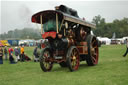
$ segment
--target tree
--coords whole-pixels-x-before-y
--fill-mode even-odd
[[[96,28],[98,29],[92,31],[94,31],[94,34],[98,35],[96,36],[101,36],[102,35],[103,37],[105,25],[106,23],[105,22],[105,18],[102,18],[99,14],[97,17],[96,15],[93,19],[92,23],[96,24]]]
[[[125,18],[121,20],[116,19],[111,23],[106,23],[104,18],[103,18],[99,15],[94,17],[92,22],[96,24],[96,28],[98,29],[93,30],[95,35],[99,36],[112,38],[113,33],[117,34],[116,35],[116,37],[120,38],[126,36],[128,36],[128,18]]]
[[[27,38],[32,39],[41,39],[41,33],[38,31],[41,31],[36,29],[30,28],[25,28],[21,30],[19,30],[17,29],[8,31],[7,35],[6,33],[2,34],[1,33],[1,38],[4,39],[10,38],[13,39],[11,38],[16,39],[29,39]]]

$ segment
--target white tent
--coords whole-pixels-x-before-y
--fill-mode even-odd
[[[31,46],[35,45],[35,40],[20,40],[19,43],[19,45],[23,44],[21,45],[27,44],[25,45]]]
[[[105,45],[110,45],[111,43],[111,39],[110,39],[106,37],[97,37],[99,41],[101,41],[102,44],[104,41]]]

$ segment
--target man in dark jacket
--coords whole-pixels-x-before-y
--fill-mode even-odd
[[[34,62],[38,62],[39,60],[40,52],[38,47],[36,46],[33,52],[34,58]]]
[[[127,55],[128,51],[128,39],[126,39],[126,46],[127,48],[125,54],[122,56],[125,57]]]

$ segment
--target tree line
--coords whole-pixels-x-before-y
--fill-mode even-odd
[[[116,19],[112,21],[114,22],[109,23],[106,23],[105,18],[103,18],[99,15],[97,16],[96,16],[93,18],[92,23],[96,24],[96,29],[93,30],[93,31],[96,36],[107,37],[112,38],[113,34],[117,35],[116,36],[116,38],[121,38],[127,36],[128,36],[128,18],[124,18],[120,20]]]
[[[107,37],[112,38],[112,37],[115,32],[116,38],[121,38],[125,36],[128,36],[128,18],[124,18],[120,20],[116,19],[112,22],[110,23],[106,23],[105,18],[103,18],[99,15],[97,16],[95,16],[92,21],[92,23],[96,24],[96,29],[93,29],[93,31],[96,36]],[[40,29],[26,28],[22,29],[21,30],[19,29],[11,30],[6,33],[0,34],[1,39],[11,39],[9,38],[18,39],[41,39],[41,32],[40,34],[41,30]]]
[[[39,29],[27,28],[22,29],[21,30],[19,29],[11,30],[6,33],[4,33],[0,35],[1,37],[1,39],[20,39],[18,40],[23,39],[41,39],[41,34]]]

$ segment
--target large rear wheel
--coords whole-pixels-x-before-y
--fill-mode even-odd
[[[88,35],[87,39],[88,51],[88,55],[86,59],[87,63],[89,66],[93,66],[97,64],[98,64],[99,51],[98,48],[98,42],[95,36],[89,35]]]
[[[50,59],[52,56],[51,52],[49,48],[45,48],[41,51],[40,60],[40,66],[41,68],[44,72],[51,71],[51,70],[53,66],[53,62],[50,61]]]
[[[68,68],[69,66],[70,71],[74,71],[78,69],[79,67],[79,61],[80,63],[79,58],[79,53],[78,49],[74,46],[71,46],[68,50],[66,58],[68,59],[66,59],[67,63]]]

